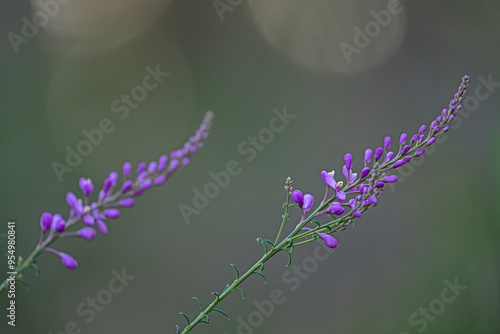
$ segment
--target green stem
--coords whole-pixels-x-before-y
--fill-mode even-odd
[[[315,217],[317,213],[325,209],[329,205],[330,201],[329,201],[319,206],[307,219],[306,219],[296,226],[296,228],[277,246],[267,253],[262,256],[256,263],[241,276],[235,280],[233,282],[224,292],[217,296],[215,300],[197,316],[197,318],[186,326],[180,334],[189,334],[191,330],[207,316],[224,298],[232,292],[245,280],[254,272],[258,269],[273,256],[285,247],[293,237],[296,234],[308,223]]]
[[[281,236],[282,230],[286,221],[288,216],[289,202],[290,197],[290,193],[291,192],[287,191],[287,197],[285,211],[279,231],[274,243],[275,245],[278,241],[280,236]]]
[[[47,238],[42,244],[38,244],[35,248],[29,255],[27,258],[22,261],[22,263],[17,266],[14,272],[17,272],[16,279],[20,277],[21,273],[31,266],[35,259],[43,252],[45,248],[51,244],[59,238],[56,234],[51,238]],[[8,287],[8,277],[0,285],[0,293]]]

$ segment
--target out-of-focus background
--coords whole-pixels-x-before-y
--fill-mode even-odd
[[[497,207],[500,163],[499,106],[500,99],[499,34],[499,1],[456,1],[224,0],[209,1],[143,0],[35,0],[31,2],[3,1],[0,13],[1,45],[0,106],[1,249],[4,254],[7,220],[17,221],[17,254],[26,256],[39,239],[39,215],[44,211],[67,213],[65,192],[76,191],[79,177],[91,177],[98,188],[110,170],[119,170],[123,161],[149,161],[182,145],[197,127],[206,109],[215,111],[216,119],[205,148],[194,156],[189,167],[180,171],[164,186],[147,192],[133,209],[124,209],[119,220],[109,223],[110,233],[91,242],[76,239],[59,241],[55,247],[76,257],[80,266],[74,271],[67,270],[55,255],[40,256],[41,276],[28,271],[29,292],[18,283],[16,328],[7,326],[5,317],[0,318],[1,333],[175,333],[175,324],[185,325],[178,312],[197,315],[196,295],[206,305],[212,300],[210,292],[219,291],[234,278],[230,262],[244,270],[260,257],[262,249],[255,238],[273,238],[281,222],[284,178],[292,176],[295,187],[315,195],[318,203],[325,189],[319,174],[322,169],[340,171],[345,152],[353,152],[355,168],[361,169],[364,149],[379,147],[387,134],[397,141],[401,132],[415,133],[421,124],[429,124],[452,98],[463,74],[471,74],[469,97],[446,138],[424,157],[399,171],[400,180],[354,227],[336,235],[340,245],[331,255],[311,244],[294,250],[294,268],[285,268],[286,256],[278,256],[266,266],[268,285],[256,276],[244,283],[245,300],[235,293],[221,304],[232,320],[213,313],[211,326],[200,325],[192,333],[449,333],[500,334],[500,225]],[[183,218],[180,205],[192,206],[196,190],[202,191],[234,159],[242,168],[195,213]],[[69,150],[91,151],[58,177],[53,165],[65,164]],[[101,120],[109,118],[113,128],[85,148],[85,133],[99,128]],[[286,111],[289,115],[281,131],[269,132],[271,119]],[[130,277],[111,293],[109,283],[123,272]],[[300,214],[294,210],[288,228],[293,227]],[[258,149],[251,151],[251,137],[256,136]],[[1,308],[4,315],[8,300],[3,294]],[[268,302],[280,293],[279,303]]]

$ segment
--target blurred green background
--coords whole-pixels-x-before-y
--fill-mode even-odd
[[[466,333],[485,334],[500,333],[498,172],[500,167],[499,117],[500,83],[480,87],[482,81],[500,82],[498,1],[401,1],[397,7],[394,1],[275,0],[189,1],[148,0],[42,1],[3,1],[1,12],[0,140],[1,216],[3,231],[8,220],[17,221],[17,254],[26,256],[39,239],[39,218],[42,211],[67,213],[65,192],[76,191],[79,177],[91,177],[98,188],[110,170],[119,170],[123,161],[149,161],[180,146],[194,132],[206,110],[215,111],[215,123],[204,149],[195,155],[190,166],[179,172],[165,185],[147,192],[133,209],[123,210],[121,219],[109,223],[110,233],[89,243],[77,239],[59,241],[55,247],[76,257],[80,267],[69,272],[53,254],[40,256],[41,277],[27,271],[30,290],[17,286],[17,320],[15,330],[0,318],[1,333],[175,333],[174,324],[185,324],[178,311],[193,315],[199,312],[192,295],[209,304],[212,291],[219,291],[233,279],[232,262],[242,270],[258,260],[262,251],[256,237],[273,238],[279,226],[285,177],[292,176],[295,187],[321,198],[324,188],[319,172],[323,169],[340,171],[346,151],[354,154],[355,168],[360,169],[364,149],[379,147],[387,134],[396,141],[402,131],[412,135],[422,123],[429,124],[453,96],[464,73],[471,75],[470,102],[443,143],[437,144],[432,154],[422,157],[414,170],[405,169],[393,190],[388,189],[376,208],[365,214],[355,227],[336,235],[340,245],[326,261],[311,263],[317,245],[307,245],[294,251],[294,265],[310,265],[310,272],[297,289],[284,278],[286,258],[280,255],[266,266],[268,285],[256,276],[244,283],[247,299],[232,294],[220,305],[231,317],[230,322],[214,313],[212,326],[200,325],[192,333]],[[72,172],[65,173],[60,183],[51,165],[55,161],[65,163],[66,145],[75,148],[84,137],[81,131],[95,129],[103,118],[111,119],[115,127]],[[230,160],[237,160],[243,169],[186,225],[178,206],[182,203],[192,206],[194,188],[201,190],[212,180],[208,173],[223,171]],[[269,125],[274,110],[286,108],[295,118],[249,162],[237,147]],[[158,67],[169,75],[122,119],[112,110],[112,102],[141,85],[147,69]],[[91,318],[76,311],[89,298],[103,297],[115,270],[122,271],[135,277]],[[286,300],[266,316],[256,316],[256,304],[268,299],[275,288],[282,291]],[[440,303],[442,290],[455,280],[467,287],[449,304]],[[437,309],[435,317],[417,316],[409,320],[421,307]],[[45,27],[31,32],[24,19],[32,23],[34,18]],[[346,58],[340,45],[357,48]],[[358,28],[371,34],[354,41]],[[5,250],[5,235],[0,235],[0,247]],[[3,294],[1,305],[4,311],[8,301]]]

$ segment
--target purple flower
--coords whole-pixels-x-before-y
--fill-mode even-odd
[[[167,180],[166,175],[161,175],[157,177],[156,177],[153,182],[155,186],[156,184],[157,186],[162,184]]]
[[[127,182],[126,180],[122,186],[121,191],[123,193],[129,192],[128,191],[132,188],[133,182],[131,180],[127,180]]]
[[[407,139],[407,135],[406,133],[402,133],[400,139],[400,144],[403,145],[406,143]]]
[[[118,173],[114,171],[110,172],[110,173],[108,177],[109,178],[111,182],[111,186],[113,187],[117,185],[118,177]]]
[[[352,155],[350,153],[346,153],[348,154],[345,154],[344,158],[345,164],[347,168],[347,169],[351,169],[352,167]]]
[[[348,170],[346,166],[347,165],[344,165],[342,170],[344,175],[345,176],[347,181],[347,185],[351,184],[355,181],[357,177],[357,173],[352,173],[352,170],[350,169]]]
[[[140,162],[138,165],[137,170],[137,174],[139,174],[144,171],[145,171],[147,165],[146,162]]]
[[[108,228],[104,220],[105,219],[96,219],[97,227],[98,230],[103,234],[107,234],[108,232]]]
[[[373,204],[377,204],[377,195],[376,197],[374,193],[373,195],[372,195],[367,199],[368,203]]]
[[[386,162],[390,161],[393,157],[394,156],[394,152],[390,151],[386,154]]]
[[[93,225],[95,224],[95,220],[90,209],[90,207],[86,206],[82,218],[83,218],[83,222],[87,225]]]
[[[417,156],[417,157],[425,153],[425,148],[421,148],[423,149],[420,149],[415,152],[415,156]]]
[[[397,168],[403,165],[404,164],[404,160],[403,159],[399,159],[401,160],[397,160],[393,165],[393,168]]]
[[[76,260],[71,256],[65,253],[61,252],[60,251],[59,255],[63,264],[69,269],[73,270],[74,269],[78,266],[78,264]]]
[[[68,204],[75,212],[79,214],[83,214],[84,209],[83,206],[74,193],[70,192],[68,192],[66,196],[66,200]]]
[[[304,198],[303,194],[300,190],[296,190],[292,193],[291,197],[294,202],[300,207],[302,208],[304,203]]]
[[[57,214],[56,213],[53,217],[51,227],[55,232],[60,232],[64,231],[66,225],[66,221],[63,219],[61,215]]]
[[[155,161],[151,161],[149,164],[147,169],[149,173],[153,173],[156,172],[158,165],[159,164]]]
[[[365,156],[364,160],[367,164],[368,163],[371,161],[372,155],[372,149],[368,148],[365,152]]]
[[[119,217],[120,213],[118,209],[106,209],[108,210],[104,210],[103,214],[108,218],[113,219],[115,219]]]
[[[48,212],[45,212],[41,214],[40,223],[42,232],[46,232],[50,229],[52,224],[53,216],[52,214]]]
[[[170,164],[169,169],[172,170],[176,170],[179,166],[179,161],[176,159],[174,159],[170,161]]]
[[[323,233],[320,236],[327,247],[331,248],[335,248],[338,246],[338,242],[333,236]]]
[[[139,173],[136,179],[138,181],[142,181],[148,178],[149,174],[147,173],[149,172],[143,171]]]
[[[436,137],[431,137],[433,138],[430,138],[427,144],[427,145],[431,145],[436,141]]]
[[[94,189],[93,183],[92,183],[91,179],[82,177],[79,181],[79,185],[82,191],[85,196],[90,196],[92,193]]]
[[[89,227],[83,227],[77,232],[80,237],[88,241],[92,240],[94,239],[96,235],[96,231],[93,228]]]
[[[407,153],[410,149],[410,145],[405,145],[402,150],[401,154],[403,155]]]
[[[153,184],[151,179],[147,179],[140,185],[140,189],[142,190],[146,190],[152,187]]]
[[[361,172],[360,177],[363,178],[367,177],[370,172],[370,168],[368,167],[364,167],[366,168],[363,168]]]
[[[390,176],[385,176],[383,180],[384,182],[388,183],[392,183],[397,182],[398,178],[396,175],[388,175]]]
[[[168,160],[168,156],[167,155],[163,155],[159,158],[158,167],[157,169],[159,173],[160,172],[164,171],[166,169]]]
[[[120,200],[120,203],[119,203],[121,207],[127,207],[129,208],[134,206],[135,204],[135,200],[131,198],[127,198]]]
[[[376,149],[375,156],[375,161],[378,161],[382,155],[383,153],[383,148],[380,147]]]
[[[422,125],[419,130],[419,134],[421,134],[425,133],[425,132],[427,128],[427,127],[426,125]]]
[[[337,215],[341,215],[343,214],[345,210],[343,206],[338,202],[334,202],[330,205],[329,209],[332,214]]]
[[[122,173],[125,178],[129,178],[131,174],[131,171],[132,167],[130,162],[124,162],[122,166]]]
[[[303,208],[305,212],[308,212],[312,207],[314,203],[314,197],[310,194],[305,194],[303,198]]]
[[[337,199],[341,201],[345,201],[346,197],[346,193],[340,190],[343,188],[343,183],[342,181],[336,182],[334,178],[335,172],[335,171],[331,170],[333,171],[329,173],[325,171],[321,171],[321,176],[326,185],[334,189],[336,193]]]
[[[388,150],[389,148],[390,150],[391,142],[391,137],[388,136],[384,138],[384,148]]]

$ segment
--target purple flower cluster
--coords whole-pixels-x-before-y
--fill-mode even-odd
[[[364,167],[357,173],[353,172],[353,159],[351,154],[347,153],[344,158],[345,164],[341,170],[346,182],[336,180],[334,171],[328,172],[322,171],[320,175],[327,187],[324,198],[314,216],[328,215],[335,219],[334,231],[344,230],[354,219],[361,217],[362,213],[376,205],[379,197],[383,194],[383,190],[386,184],[397,182],[397,175],[387,175],[389,171],[394,170],[408,163],[414,158],[424,154],[427,147],[433,144],[439,136],[443,134],[449,129],[449,125],[461,108],[461,103],[465,96],[469,82],[469,76],[464,76],[457,92],[449,103],[449,107],[443,110],[429,126],[423,125],[419,128],[418,132],[413,135],[408,144],[408,137],[406,133],[401,134],[399,141],[399,148],[391,150],[392,141],[391,137],[385,137],[382,146],[375,149],[375,154],[371,148],[366,149],[364,156]],[[311,207],[304,208],[305,204],[300,190],[295,190],[292,194],[292,200],[300,206],[303,210],[308,211]],[[335,248],[338,244],[331,235],[323,233],[320,236],[328,247]],[[333,189],[333,195],[329,197],[329,189]],[[310,194],[311,198],[310,203],[315,202]]]
[[[138,163],[134,174],[131,163],[125,162],[122,167],[122,175],[121,180],[117,172],[112,171],[104,181],[102,188],[98,192],[97,201],[91,202],[90,197],[94,192],[94,185],[91,179],[81,177],[78,183],[84,198],[78,198],[73,192],[67,192],[66,201],[70,208],[69,215],[66,220],[59,214],[44,212],[40,217],[41,236],[38,248],[58,255],[65,266],[70,269],[75,269],[78,265],[76,260],[68,254],[47,247],[57,239],[63,237],[78,237],[88,241],[93,240],[96,236],[96,229],[104,235],[109,231],[106,223],[107,219],[117,219],[120,215],[120,208],[129,208],[135,206],[135,199],[151,188],[163,184],[173,175],[175,171],[189,164],[191,156],[204,146],[204,141],[207,137],[213,120],[213,112],[208,111],[205,115],[202,123],[193,136],[185,143],[183,147],[148,163],[144,162]],[[83,227],[75,231],[68,231],[72,226],[83,222]]]

